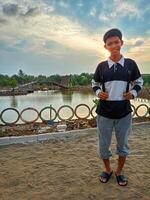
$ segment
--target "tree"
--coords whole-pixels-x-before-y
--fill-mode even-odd
[[[20,77],[24,77],[25,74],[24,73],[21,69],[19,69],[18,76]]]

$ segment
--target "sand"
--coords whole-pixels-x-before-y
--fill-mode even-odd
[[[129,184],[125,187],[120,187],[117,183],[114,175],[108,183],[104,184],[99,181],[98,174],[104,169],[101,161],[97,154],[97,139],[96,130],[83,137],[83,136],[75,139],[69,138],[65,141],[46,141],[42,143],[34,143],[34,144],[2,146],[0,148],[0,200],[99,200],[104,199],[127,200],[149,200],[150,198],[150,124],[133,126],[133,131],[130,137],[129,141],[131,153],[127,158],[123,172],[128,178]],[[115,147],[116,145],[115,136],[113,135],[111,147],[113,154],[111,158],[112,167],[115,171],[117,164],[117,156],[115,153]]]

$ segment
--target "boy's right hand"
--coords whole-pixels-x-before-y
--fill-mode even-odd
[[[98,97],[103,100],[106,100],[108,98],[108,94],[109,93],[105,92],[102,91],[98,93]]]

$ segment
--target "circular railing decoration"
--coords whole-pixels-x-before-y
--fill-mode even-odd
[[[5,124],[8,124],[9,125],[17,123],[20,117],[20,115],[17,109],[13,108],[7,108],[5,109],[1,112],[0,117],[1,121]],[[8,110],[15,111],[16,114],[17,112],[17,116],[16,120],[15,120],[11,122],[5,121],[3,116],[5,112],[10,111]]]
[[[149,108],[146,104],[142,104],[138,106],[137,107],[135,111],[137,116],[139,117],[143,117],[147,116],[148,113],[149,115]],[[144,114],[142,115],[139,114],[140,110],[140,108],[146,108],[146,110]]]
[[[74,110],[70,105],[64,105],[62,106],[56,111],[51,105],[43,108],[40,112],[37,109],[30,107],[23,109],[19,114],[19,111],[17,109],[13,108],[7,108],[1,111],[0,115],[0,119],[3,123],[7,125],[11,125],[16,124],[19,120],[20,119],[25,123],[33,123],[37,121],[40,118],[42,121],[47,122],[50,120],[54,121],[57,118],[63,121],[67,120],[71,120],[75,115],[78,119],[86,119],[90,116],[92,116],[94,119],[97,115],[95,111],[97,105],[95,105],[90,109],[88,105],[84,104],[80,104],[76,106]],[[135,108],[135,106],[131,104],[132,110],[132,116],[136,115],[138,117],[145,117],[148,115],[150,115],[150,108],[145,104],[141,104]],[[29,111],[35,112],[33,113],[37,115],[31,120],[25,119],[26,118],[22,115],[27,115],[28,110]],[[8,121],[7,118],[9,119],[9,114],[6,112],[11,111],[16,113],[14,114],[17,114],[14,121]],[[63,113],[64,115],[67,114],[68,116],[68,112],[71,112],[69,117],[65,118],[63,117]],[[83,113],[83,108],[87,110],[87,114],[85,114],[86,112],[84,111]],[[67,112],[66,110],[67,108]],[[6,115],[7,113],[7,117]]]
[[[85,104],[80,104],[76,106],[75,109],[75,116],[80,119],[87,119],[90,115],[91,114],[89,106]],[[88,113],[87,116],[83,117],[81,117],[77,114],[77,110],[78,111],[80,107],[84,107],[88,109]]]
[[[48,107],[45,107],[42,109],[41,110],[39,113],[39,116],[42,121],[53,120],[55,120],[57,117],[57,113],[55,109],[51,106],[46,106]],[[42,113],[45,111],[48,110],[49,112],[48,116],[49,115],[48,119],[44,119],[46,118],[42,117]],[[52,116],[54,112],[54,117],[52,117]]]
[[[74,115],[74,111],[72,107],[67,105],[64,105],[62,106],[58,109],[57,114],[58,118],[63,121],[63,120],[71,120],[72,119]],[[64,119],[64,118],[60,116],[60,112],[63,111],[64,108],[69,108],[70,111],[71,109],[71,116],[66,119],[67,118]]]
[[[95,104],[91,109],[91,115],[94,119],[96,116],[95,117],[93,112],[95,111],[93,110],[96,109],[97,106]]]
[[[38,110],[34,109],[36,108],[29,107],[24,109],[23,109],[20,114],[20,118],[23,122],[28,123],[32,123],[37,121],[39,117],[39,113]],[[35,119],[31,120],[26,120],[23,118],[23,114],[27,111],[30,111],[31,110],[35,112],[37,116],[36,115]]]

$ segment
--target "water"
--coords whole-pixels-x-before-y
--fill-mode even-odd
[[[51,106],[57,110],[61,107],[59,106],[67,105],[71,106],[74,110],[78,104],[86,104],[88,105],[90,109],[95,105],[93,101],[93,100],[97,98],[94,94],[94,93],[89,92],[67,91],[50,90],[48,91],[37,91],[33,93],[27,94],[29,95],[15,96],[6,96],[0,97],[0,111],[1,113],[3,109],[10,107],[15,108],[19,111],[19,113],[24,109],[28,107],[33,107],[39,111],[43,108],[51,105],[53,105]],[[12,110],[8,110],[10,111],[6,111],[3,115],[3,119],[8,122],[12,122],[13,121],[17,118],[17,114]],[[23,111],[22,117],[27,121],[33,120],[37,117],[37,113],[34,111],[29,110],[24,112]],[[149,108],[150,106],[150,101],[146,100],[138,99],[134,100],[131,100],[131,104],[132,104],[136,107],[141,104],[146,104]],[[63,108],[60,112],[60,116],[65,119],[66,119],[72,115],[71,109],[67,108]],[[78,108],[77,111],[78,116],[83,117],[87,116],[89,111],[87,107],[81,106],[83,107]],[[42,117],[47,120],[48,120],[50,115],[50,111],[51,110],[47,109],[46,110],[42,112]],[[146,112],[146,108],[142,107],[141,107],[138,112],[141,116],[142,115]],[[52,119],[54,116],[54,112],[52,112]],[[93,112],[94,116],[96,116],[96,112]],[[19,119],[18,123],[22,123],[21,119],[20,121]],[[56,122],[60,119],[56,118]],[[42,121],[39,118],[38,121]],[[76,116],[73,117],[76,118]]]

